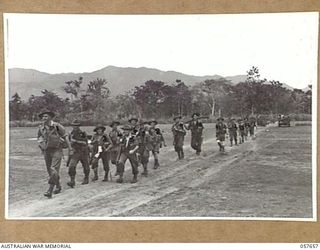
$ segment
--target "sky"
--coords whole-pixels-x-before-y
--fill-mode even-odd
[[[261,77],[270,80],[277,80],[296,88],[302,88],[317,82],[318,12],[306,13],[247,14],[183,15],[65,15],[35,14],[5,14],[5,62],[7,68],[28,68],[50,73],[65,73],[69,72],[78,73],[95,71],[110,65],[122,67],[147,67],[167,71],[171,70],[187,74],[200,76],[217,74],[223,76],[244,75],[251,66],[256,66],[260,69]]]

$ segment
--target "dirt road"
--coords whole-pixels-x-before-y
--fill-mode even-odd
[[[26,164],[25,156],[13,155],[10,159],[10,182],[9,217],[111,217],[150,216],[161,217],[165,216],[216,217],[265,217],[308,218],[312,217],[311,152],[311,126],[299,126],[287,128],[269,127],[259,129],[257,138],[236,147],[227,147],[225,155],[219,152],[212,132],[203,145],[203,155],[197,158],[192,150],[186,145],[186,160],[176,161],[176,155],[171,146],[164,149],[160,154],[161,167],[156,170],[152,169],[153,159],[150,163],[149,178],[139,176],[138,184],[130,184],[131,174],[130,167],[126,165],[125,181],[123,185],[115,183],[115,177],[108,183],[99,181],[92,182],[88,185],[80,185],[82,175],[81,166],[78,167],[77,184],[73,190],[65,185],[69,177],[62,172],[63,192],[49,200],[43,196],[43,192],[47,186],[43,168],[34,168],[44,164],[41,156],[34,155],[31,165]],[[112,166],[113,175],[116,167]]]

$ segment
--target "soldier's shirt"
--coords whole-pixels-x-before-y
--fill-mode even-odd
[[[118,130],[111,130],[109,133],[109,137],[112,143],[112,145],[116,146],[117,145],[120,143],[120,138],[122,135],[120,131]]]
[[[180,123],[177,123],[173,124],[172,129],[172,133],[173,131],[174,136],[183,136],[187,133],[186,132],[182,123],[178,122]]]
[[[200,122],[196,121],[192,121],[191,123],[190,121],[190,124],[188,128],[190,129],[192,134],[202,134],[202,132],[204,128],[203,124]]]
[[[227,128],[225,124],[221,122],[220,122],[216,124],[216,134],[226,134],[226,130]]]
[[[39,126],[37,138],[39,143],[44,143],[48,141],[48,136],[53,132],[57,132],[57,133],[60,137],[64,138],[68,135],[64,127],[60,124],[56,122],[52,121],[51,120],[49,124],[42,124]]]
[[[104,151],[108,146],[110,143],[110,142],[107,135],[105,134],[100,135],[96,134],[94,134],[92,140],[91,144],[93,145],[93,152],[97,152],[98,151],[98,147],[101,146]]]
[[[120,143],[121,141],[122,148],[124,151],[128,151],[132,150],[137,146],[139,145],[140,141],[140,139],[135,136],[129,135],[130,136],[125,136],[121,138]]]
[[[240,131],[245,130],[245,125],[243,124],[239,124],[239,129]]]
[[[86,132],[85,132],[81,130],[72,130],[70,134],[70,136],[71,146],[76,150],[80,150],[88,147],[87,136]],[[82,142],[86,143],[84,144],[80,142]],[[78,140],[79,142],[77,142]]]
[[[236,132],[237,130],[237,125],[235,123],[231,123],[228,128],[230,132]]]

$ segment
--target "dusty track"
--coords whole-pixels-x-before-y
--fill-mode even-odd
[[[196,158],[188,145],[186,148],[186,160],[176,161],[176,155],[171,146],[164,149],[160,156],[161,166],[158,170],[152,170],[153,160],[149,164],[149,178],[139,176],[139,182],[135,184],[130,184],[131,174],[130,167],[126,165],[125,184],[116,184],[114,176],[111,182],[106,183],[99,181],[84,186],[80,185],[82,174],[80,165],[77,174],[78,182],[75,189],[68,189],[65,184],[62,193],[54,196],[51,200],[46,199],[39,190],[44,190],[46,180],[42,179],[40,183],[28,183],[27,190],[24,197],[20,192],[12,190],[11,195],[13,199],[9,206],[10,216],[15,217],[83,217],[88,216],[97,217],[120,216],[195,216],[230,217],[234,216],[275,217],[311,217],[311,134],[310,127],[298,127],[284,128],[270,127],[268,132],[265,128],[260,128],[257,140],[250,140],[237,147],[227,147],[227,152],[223,154],[217,152],[217,146],[213,136],[205,142],[203,148],[204,155]],[[31,174],[39,176],[39,173],[30,167]],[[34,160],[42,164],[42,158],[38,156]],[[63,184],[67,181],[68,176],[64,175]],[[111,172],[114,173],[114,165]]]

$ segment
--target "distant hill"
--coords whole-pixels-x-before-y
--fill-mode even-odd
[[[217,79],[223,76],[217,75],[195,76],[172,71],[163,71],[144,67],[138,68],[126,68],[111,66],[109,66],[93,72],[77,73],[72,73],[50,74],[31,69],[13,68],[9,70],[9,91],[10,97],[17,92],[23,99],[27,99],[32,95],[41,95],[41,90],[45,89],[56,92],[60,97],[67,97],[67,94],[63,90],[66,81],[74,80],[82,76],[84,82],[82,87],[85,91],[88,82],[98,78],[104,78],[108,81],[108,86],[111,91],[111,95],[114,96],[121,94],[143,84],[149,80],[159,80],[169,84],[174,84],[176,79],[180,79],[187,85],[193,85],[208,79]],[[246,75],[238,75],[236,76],[223,77],[230,81],[233,85],[246,80]]]

